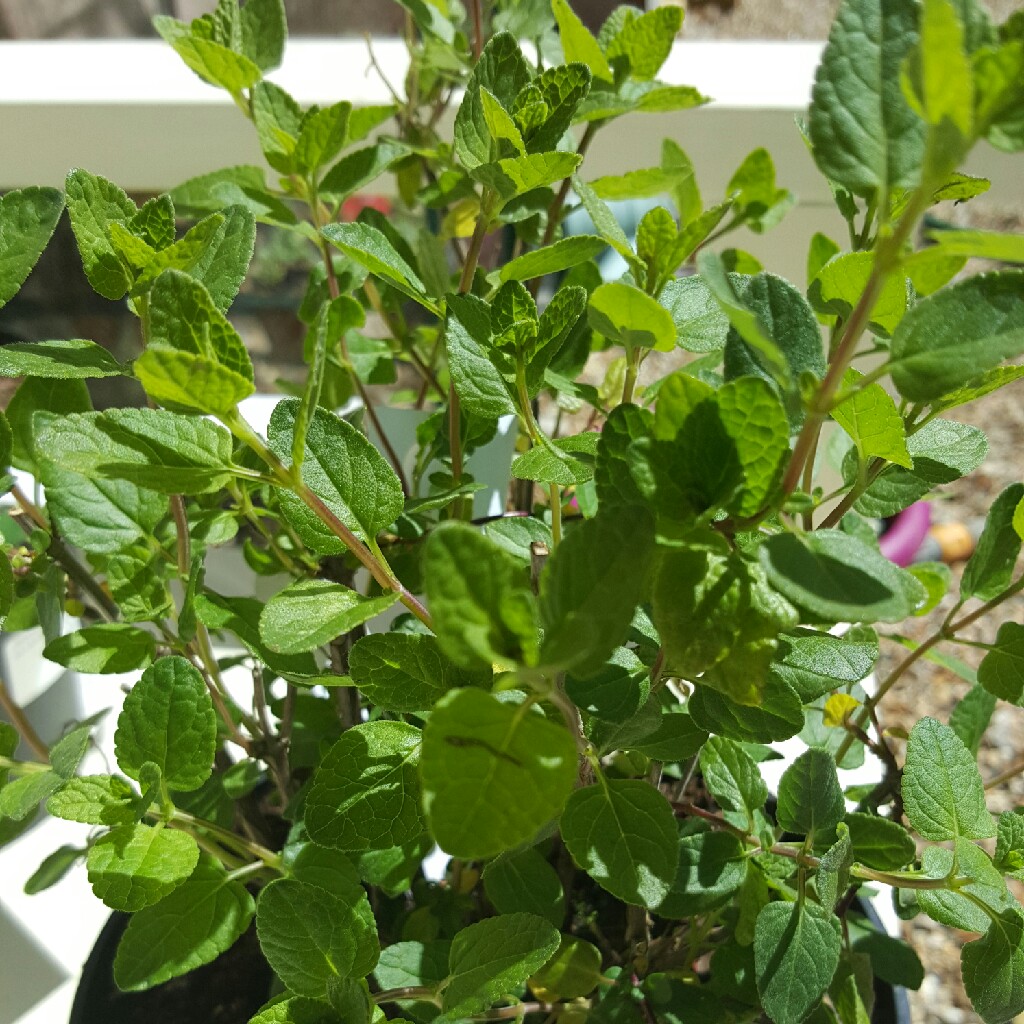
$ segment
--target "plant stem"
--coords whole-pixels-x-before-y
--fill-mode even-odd
[[[353,365],[349,353],[346,339],[343,332],[339,340],[342,357],[369,421],[383,448],[387,457],[400,481],[404,495],[408,497],[410,493],[409,486],[403,470],[401,460],[383,429],[369,395]],[[320,249],[324,262],[329,294],[332,300],[340,297],[340,291],[331,256],[329,244],[321,234],[319,238]],[[322,226],[318,215],[319,201],[314,192],[310,203],[314,224],[318,233]]]
[[[633,402],[633,396],[639,370],[639,362],[640,350],[636,349],[626,353],[627,365],[622,396],[622,404],[628,404]]]
[[[540,247],[551,244],[560,221],[562,211],[571,187],[571,179],[565,177],[558,192],[549,206],[547,214],[547,223]],[[589,121],[577,149],[577,153],[580,157],[584,157],[600,125],[599,121]]]
[[[282,867],[282,861],[280,856],[260,844],[245,838],[217,824],[195,816],[178,808],[174,808],[170,822],[187,826],[189,830],[198,829],[211,835],[220,843],[236,851],[256,857],[267,867],[279,872]]]
[[[880,702],[911,666],[942,641],[954,639],[956,633],[970,625],[1004,602],[1024,589],[1024,576],[1021,576],[1000,593],[973,611],[954,621],[950,618],[959,608],[954,609],[940,627],[920,644],[901,662],[896,666],[882,682],[873,696],[868,698],[858,714],[855,725],[862,728]],[[854,740],[853,734],[848,734],[837,750],[835,758],[837,764],[842,760]]]
[[[237,412],[222,421],[234,436],[251,448],[270,468],[278,485],[293,491],[346,546],[383,589],[398,593],[401,601],[425,625],[432,630],[432,620],[424,607],[401,583],[377,557],[302,479],[296,477],[266,445],[245,420]]]
[[[440,1005],[439,997],[435,989],[424,986],[407,986],[386,990],[372,995],[373,1001],[378,1004],[383,1003],[388,1003],[406,1000],[424,1000]]]
[[[984,787],[987,791],[1015,778],[1024,772],[1024,761],[1020,761],[1001,772],[986,782]]]
[[[471,5],[473,24],[473,53],[475,61],[479,61],[483,50],[483,35],[482,0],[471,0]]]
[[[867,329],[871,315],[889,274],[900,260],[902,247],[928,202],[930,191],[922,184],[915,192],[892,234],[879,244],[868,281],[847,323],[842,336],[830,360],[826,375],[813,400],[796,443],[782,483],[782,492],[785,497],[795,490],[806,462],[812,451],[818,431],[831,410],[831,404],[854,355],[862,334]]]
[[[24,493],[16,483],[11,489],[11,493],[21,508],[34,525],[48,533],[50,537],[48,552],[51,556],[64,570],[67,575],[79,588],[93,599],[101,616],[108,621],[115,621],[121,616],[117,606],[96,580],[89,569],[82,565],[66,546],[41,511]]]
[[[0,679],[0,706],[23,740],[36,756],[45,761],[49,760],[49,748],[40,737],[25,715],[23,710],[14,700],[2,679]]]

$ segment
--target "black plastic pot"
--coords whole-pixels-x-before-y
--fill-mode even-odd
[[[114,913],[103,928],[84,966],[68,1024],[180,1024],[184,1021],[195,1021],[204,1024],[245,1024],[270,997],[273,975],[261,953],[253,927],[230,949],[210,964],[144,992],[124,993],[117,989],[113,979],[113,965],[117,947],[130,918],[128,914]]]
[[[901,986],[894,986],[875,976],[874,983],[875,1004],[871,1016],[872,1024],[912,1024],[911,1012],[907,990]],[[885,932],[883,924],[870,901],[859,899],[853,904],[868,922],[879,931]]]

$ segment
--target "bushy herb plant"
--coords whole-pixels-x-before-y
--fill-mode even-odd
[[[682,19],[680,8],[617,9],[594,37],[565,0],[405,0],[411,63],[391,105],[304,108],[265,75],[279,65],[286,36],[282,0],[225,0],[191,24],[158,18],[158,31],[201,78],[228,91],[254,128],[270,168],[232,166],[137,205],[116,184],[78,168],[61,191],[28,187],[0,200],[0,299],[17,292],[66,208],[91,286],[138,316],[140,352],[128,365],[83,338],[5,346],[0,373],[25,377],[0,424],[2,459],[43,484],[45,504],[13,487],[24,543],[0,563],[6,629],[43,626],[49,659],[83,673],[142,672],[117,711],[116,773],[78,775],[94,723],[80,723],[34,760],[16,758],[17,730],[0,725],[0,815],[9,838],[38,808],[88,826],[81,848],[59,850],[28,883],[40,889],[82,859],[97,897],[132,916],[113,963],[118,986],[144,990],[213,960],[254,924],[279,985],[252,1023],[498,1020],[642,1024],[708,1021],[864,1022],[872,1007],[871,977],[919,985],[923,969],[911,948],[871,930],[855,903],[862,886],[891,891],[900,911],[974,933],[962,950],[964,988],[987,1023],[1024,1012],[1024,914],[1005,879],[1024,878],[1024,813],[990,814],[975,752],[997,699],[1024,705],[1024,626],[1000,619],[1000,605],[1023,589],[1024,483],[997,497],[947,617],[866,694],[880,639],[899,650],[901,623],[936,606],[952,582],[943,565],[898,568],[881,555],[872,525],[977,467],[986,438],[950,414],[1024,375],[1006,360],[1024,354],[1024,273],[1013,269],[958,278],[969,255],[1024,262],[1020,237],[953,230],[916,249],[918,224],[935,203],[970,200],[989,184],[957,170],[979,139],[1010,152],[1024,145],[1024,16],[996,27],[976,0],[844,0],[818,70],[803,136],[849,227],[849,239],[811,238],[807,296],[742,251],[713,244],[739,225],[767,231],[791,203],[763,149],[744,160],[721,203],[704,204],[687,153],[669,138],[659,165],[592,180],[583,157],[597,131],[618,132],[621,118],[701,105],[698,91],[657,81]],[[306,244],[319,260],[301,307],[309,375],[258,434],[238,410],[254,389],[251,358],[227,315],[249,267],[258,223]],[[907,671],[983,617],[992,622],[984,660],[951,719],[879,725],[885,697]],[[522,427],[507,514],[473,521],[471,457],[508,414]],[[396,365],[417,378],[409,397],[425,411],[414,472],[387,445],[367,386],[390,379]],[[212,550],[238,542],[255,571],[285,577],[270,600],[220,595],[203,580]],[[92,411],[86,380],[105,376],[136,381],[124,407]],[[758,765],[794,735],[806,743],[771,796]],[[340,208],[353,194],[387,190],[397,183],[394,217],[369,208],[343,223]],[[607,203],[662,196],[628,240]],[[885,771],[879,784],[844,792],[837,769],[859,765],[868,751]],[[602,282],[595,259],[610,246],[629,267],[619,280]],[[653,351],[677,355],[667,377],[640,372]],[[440,882],[422,871],[435,846],[452,857]],[[581,205],[592,231],[566,236],[563,218]],[[594,352],[607,352],[604,379],[582,376]],[[60,636],[61,611],[73,603],[82,627]],[[336,412],[354,394],[363,400],[349,419]],[[244,699],[224,678],[246,673]]]

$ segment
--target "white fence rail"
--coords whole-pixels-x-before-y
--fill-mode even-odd
[[[0,190],[31,184],[61,184],[69,167],[81,166],[105,175],[131,191],[159,191],[199,173],[236,163],[263,163],[253,131],[226,94],[201,82],[162,41],[0,42]],[[774,155],[780,184],[796,192],[800,205],[765,239],[749,235],[737,241],[759,255],[770,255],[773,268],[801,282],[807,241],[813,231],[823,230],[842,240],[844,228],[792,122],[806,108],[822,44],[801,42],[679,42],[660,76],[672,84],[692,84],[715,101],[705,108],[669,114],[632,114],[598,136],[584,166],[587,178],[657,164],[662,138],[674,137],[693,158],[705,198],[719,199],[733,170],[751,149],[763,145]],[[271,76],[304,104],[345,99],[364,104],[388,102],[389,92],[371,67],[364,41],[293,39],[283,66]],[[982,154],[995,202],[1019,205],[1024,199],[1020,172],[1006,157],[990,149]],[[391,82],[401,89],[407,63],[403,43],[388,39],[375,42],[375,55]]]

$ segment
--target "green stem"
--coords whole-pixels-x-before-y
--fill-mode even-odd
[[[955,639],[955,634],[970,625],[1007,600],[1024,590],[1024,576],[1021,576],[1000,593],[973,611],[952,622],[951,617],[958,609],[954,608],[941,626],[917,647],[898,665],[889,674],[881,683],[873,696],[868,699],[860,710],[854,725],[863,728],[874,710],[885,696],[910,668],[933,648],[943,641]],[[835,753],[836,764],[840,763],[852,744],[855,736],[848,734]]]
[[[891,236],[882,240],[877,249],[870,276],[831,359],[826,374],[807,414],[783,479],[782,494],[787,497],[797,486],[819,429],[829,413],[834,397],[853,358],[862,335],[867,328],[874,308],[890,273],[899,263],[904,245],[919,217],[928,204],[930,193],[923,185],[918,187]]]
[[[235,412],[221,420],[235,437],[247,445],[270,467],[276,484],[293,491],[346,546],[383,589],[397,593],[402,603],[425,625],[432,630],[432,620],[424,607],[401,583],[384,563],[378,558],[301,478],[297,478],[266,445],[245,420]]]
[[[635,349],[627,352],[627,365],[623,389],[622,400],[622,404],[633,403],[633,396],[639,370],[640,356],[640,349]]]
[[[282,860],[280,856],[260,844],[244,838],[217,824],[195,816],[176,807],[170,819],[171,824],[185,825],[190,831],[197,829],[209,834],[221,844],[239,853],[258,858],[263,865],[276,871],[282,871]]]
[[[436,1005],[440,1006],[440,997],[435,989],[424,986],[408,986],[383,991],[372,995],[373,1001],[378,1004],[410,1000],[419,1000],[432,1002]]]

